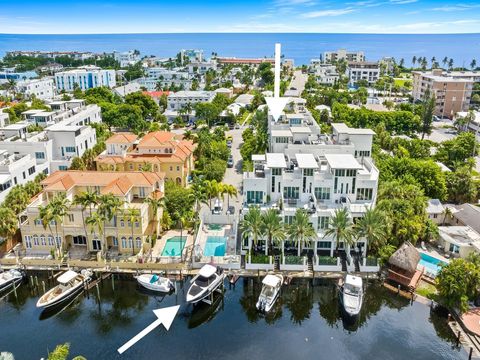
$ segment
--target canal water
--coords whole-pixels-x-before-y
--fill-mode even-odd
[[[187,306],[184,301],[189,282],[177,282],[177,293],[162,297],[139,290],[132,279],[117,277],[103,281],[98,288],[99,299],[95,288],[84,294],[60,312],[42,313],[35,306],[39,293],[24,283],[17,291],[17,296],[10,294],[0,300],[0,351],[11,351],[17,359],[41,359],[58,344],[69,342],[71,346],[71,356],[82,355],[89,359],[272,359],[423,359],[467,359],[467,353],[455,346],[454,338],[447,326],[445,318],[431,311],[429,307],[416,302],[412,303],[389,292],[377,282],[368,282],[361,317],[354,323],[343,319],[334,281],[316,280],[314,284],[306,280],[298,280],[283,288],[282,295],[275,307],[267,316],[257,313],[255,305],[262,283],[257,279],[240,279],[232,289],[226,285],[224,296],[217,296],[213,305]],[[160,326],[120,356],[117,349],[156,319],[152,310],[178,304],[182,305],[169,331]]]

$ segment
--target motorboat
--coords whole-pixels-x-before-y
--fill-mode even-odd
[[[138,276],[137,275],[136,279],[139,285],[149,290],[157,292],[162,292],[167,293],[174,289],[174,284],[167,278],[154,274],[142,274]]]
[[[58,285],[48,291],[38,299],[36,306],[39,308],[49,308],[59,304],[69,299],[76,294],[91,280],[92,272],[88,270],[82,270],[80,274],[72,270],[68,270],[57,278]]]
[[[362,306],[364,293],[363,292],[363,282],[361,277],[347,274],[341,287],[341,300],[345,311],[348,315],[353,317],[359,314]]]
[[[223,283],[225,276],[223,269],[207,264],[200,269],[198,274],[191,280],[191,285],[187,292],[186,299],[187,303],[191,303],[193,304],[205,299]]]
[[[7,271],[5,271],[0,273],[0,291],[1,291],[13,285],[15,286],[23,280],[23,275],[19,270],[15,269],[11,269]]]
[[[267,274],[262,282],[263,286],[257,302],[256,307],[259,311],[269,312],[275,303],[279,296],[280,292],[284,279],[281,274]]]

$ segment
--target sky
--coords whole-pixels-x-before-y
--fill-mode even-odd
[[[213,0],[184,0],[180,1],[148,0],[109,1],[75,0],[23,0],[19,3],[9,0],[0,0],[0,33],[19,34],[163,33],[242,32],[272,32],[367,33],[480,33],[480,2],[468,0],[459,2],[448,0],[272,0],[267,1],[255,0]]]

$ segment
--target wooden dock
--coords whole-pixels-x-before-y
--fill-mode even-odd
[[[457,346],[461,345],[467,353],[469,360],[480,360],[480,352],[479,348],[480,344],[474,335],[471,335],[464,331],[462,327],[458,322],[454,320],[449,320],[448,324],[450,328],[455,335],[457,340]]]
[[[399,288],[400,287],[395,287],[390,284],[384,281],[383,286],[386,288],[397,294],[410,300],[414,300],[415,299],[415,295],[413,292],[405,291]]]

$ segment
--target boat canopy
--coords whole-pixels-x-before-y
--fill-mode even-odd
[[[77,277],[78,275],[75,271],[69,270],[65,272],[65,273],[58,277],[57,281],[60,283],[65,284],[71,281]]]
[[[213,265],[206,264],[200,269],[199,274],[200,275],[206,278],[208,278],[215,274],[216,270],[217,270],[216,267],[212,266]]]
[[[349,284],[356,287],[362,287],[363,284],[362,279],[361,277],[350,275],[347,274],[345,281],[346,284]]]
[[[264,278],[262,282],[263,284],[268,286],[275,287],[281,282],[280,278],[274,275],[270,275],[270,274]]]

